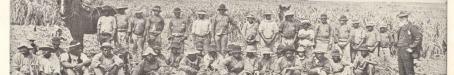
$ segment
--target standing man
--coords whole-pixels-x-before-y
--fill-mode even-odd
[[[332,37],[333,39],[334,31],[335,28],[328,23],[327,20],[328,18],[326,14],[321,14],[320,18],[321,22],[321,24],[316,27],[315,31],[316,35],[315,33],[316,46],[315,50],[323,50],[327,51],[331,49],[331,45],[333,42]]]
[[[117,47],[124,48],[124,50],[128,49],[125,47],[129,46],[127,42],[129,38],[127,35],[128,27],[129,29],[128,24],[128,20],[130,19],[128,15],[125,12],[126,8],[127,9],[129,8],[125,6],[121,7],[120,7],[116,9],[118,12],[115,16],[117,25],[115,26],[117,26],[116,33],[114,33],[114,37],[115,45],[117,45]]]
[[[175,18],[174,18],[169,22],[170,36],[169,40],[172,42],[177,42],[184,43],[184,40],[187,38],[188,34],[187,36],[188,29],[191,23],[190,23],[191,21],[189,19],[181,17],[181,12],[183,11],[179,8],[175,8],[173,11]],[[181,45],[182,50],[184,50],[184,49],[183,45]]]
[[[250,14],[246,16],[246,20],[248,20],[244,23],[243,24],[241,28],[242,32],[240,32],[244,35],[242,36],[245,37],[245,41],[247,45],[246,48],[246,50],[251,50],[256,51],[257,49],[257,44],[259,40],[258,38],[257,40],[257,32],[259,23],[257,23],[253,15],[251,14]]]
[[[313,29],[312,28],[311,29],[312,25],[309,20],[303,20],[302,23],[302,30],[301,28],[298,32],[297,38],[298,42],[297,41],[298,46],[297,47],[297,51],[304,51],[305,57],[308,58],[312,57],[312,53],[314,48],[315,43],[314,36],[315,38],[315,33]]]
[[[212,24],[209,19],[205,18],[207,17],[206,14],[208,14],[204,11],[202,10],[195,13],[199,14],[198,15],[198,19],[194,21],[191,28],[192,28],[192,29],[191,33],[194,41],[194,45],[196,46],[196,49],[202,49],[206,48],[209,43],[210,39],[210,33],[211,29],[210,29],[212,25],[210,24]]]
[[[282,45],[287,46],[296,47],[296,36],[298,32],[299,26],[300,28],[301,22],[299,21],[294,19],[294,12],[290,11],[289,11],[285,13],[285,20],[281,23],[280,27],[279,27],[281,31],[280,31],[282,36],[281,43]]]
[[[413,75],[415,74],[414,69],[414,64],[413,60],[418,53],[421,48],[422,35],[419,27],[418,27],[414,25],[408,20],[409,14],[408,12],[401,12],[396,16],[398,17],[400,21],[399,26],[400,26],[398,32],[398,37],[396,41],[397,42],[396,46],[398,47],[398,52],[397,50],[398,55],[399,75]]]
[[[213,32],[212,37],[213,37],[215,42],[219,49],[220,50],[224,53],[227,46],[228,38],[227,38],[232,31],[234,31],[230,29],[235,29],[240,28],[237,25],[236,21],[234,21],[232,17],[225,12],[228,10],[224,4],[221,4],[218,9],[219,13],[213,16],[212,20],[211,20],[213,24],[212,31]],[[234,27],[231,27],[232,26]]]
[[[352,23],[352,30],[349,31],[351,31],[350,36],[350,40],[349,38],[350,44],[351,45],[350,48],[351,48],[350,53],[350,58],[351,56],[350,60],[352,60],[349,62],[353,62],[358,54],[357,55],[358,51],[356,48],[352,48],[358,46],[363,42],[362,38],[363,38],[365,33],[363,32],[365,32],[361,26],[360,28],[360,21],[356,20],[353,20]]]
[[[97,28],[98,32],[98,39],[100,40],[98,40],[100,44],[105,43],[103,42],[108,42],[112,43],[113,36],[116,30],[117,25],[116,21],[115,12],[113,8],[114,7],[108,6],[103,6],[102,9],[102,15],[98,20],[97,24],[98,30]]]
[[[350,58],[350,46],[349,42],[351,26],[350,26],[347,24],[348,20],[346,16],[344,15],[342,15],[339,19],[340,24],[336,27],[337,29],[335,31],[335,36],[334,34],[335,38],[335,44],[337,44],[333,47],[338,48],[337,50],[340,50],[340,54],[342,54],[344,60],[348,61],[352,60]]]
[[[163,28],[164,30],[164,20],[162,16],[160,15],[161,9],[161,7],[159,6],[154,6],[152,9],[153,13],[152,15],[148,17],[146,23],[148,26],[144,29],[148,30],[145,32],[146,36],[147,39],[144,40],[147,40],[148,44],[152,46],[151,48],[154,49],[158,48],[157,47],[161,48],[161,43],[162,45],[161,38],[160,33],[161,35]]]
[[[274,13],[269,12],[265,12],[264,15],[264,17],[265,19],[261,21],[259,26],[258,29],[258,37],[260,37],[259,49],[262,51],[264,50],[268,50],[271,51],[276,52],[275,49],[275,43],[278,35],[279,29],[278,23],[274,21],[273,22],[272,15]]]
[[[131,37],[133,37],[129,40],[132,44],[133,42],[133,45],[130,50],[131,50],[132,54],[137,56],[134,56],[134,58],[136,58],[141,57],[137,55],[139,54],[140,52],[141,54],[144,49],[145,35],[144,35],[146,30],[145,29],[146,25],[145,23],[146,21],[143,14],[144,10],[140,8],[137,8],[135,11],[134,17],[131,18],[128,22],[128,26],[129,28],[127,32],[129,34],[126,36]],[[138,61],[137,59],[136,61]]]

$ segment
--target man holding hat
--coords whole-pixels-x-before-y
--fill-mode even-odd
[[[397,34],[396,45],[398,49],[397,53],[398,57],[399,73],[401,75],[413,75],[415,74],[414,69],[414,63],[413,59],[417,58],[419,57],[419,53],[422,48],[421,49],[422,34],[420,29],[421,28],[417,26],[412,24],[413,23],[408,20],[409,14],[409,12],[401,12],[396,16],[398,17],[400,21],[399,24],[399,28],[397,32]]]
[[[199,48],[202,47],[201,49],[206,48],[207,46],[210,42],[210,33],[212,24],[210,20],[208,19],[206,13],[207,15],[206,11],[202,10],[199,11],[195,13],[199,14],[198,15],[198,19],[195,20],[192,25],[191,33],[194,41],[194,45]],[[196,49],[198,49],[197,47]]]
[[[274,72],[275,74],[288,75],[292,75],[298,74],[302,73],[298,70],[300,69],[296,62],[299,60],[297,60],[296,51],[293,46],[286,46],[282,52],[280,53],[284,53],[284,56],[283,56],[276,60],[274,68]]]
[[[279,28],[280,28],[281,36],[282,36],[281,43],[282,44],[285,46],[291,46],[295,47],[296,46],[295,42],[296,44],[296,36],[298,32],[299,28],[301,24],[301,22],[295,19],[294,18],[294,12],[292,11],[288,11],[286,12],[285,13],[285,21],[282,22]]]
[[[308,73],[310,75],[316,74],[317,75],[326,75],[330,73],[331,71],[330,61],[326,56],[325,58],[326,50],[315,50],[314,53],[315,56],[311,60],[309,63],[310,65],[310,69]]]
[[[319,18],[321,22],[315,29],[315,35],[316,45],[315,49],[318,50],[323,50],[327,51],[331,49],[331,45],[334,43],[332,39],[334,35],[335,28],[329,24],[327,20],[328,20],[328,18],[326,14],[321,14],[320,18]]]
[[[133,55],[138,55],[138,53],[141,53],[143,49],[144,51],[145,34],[144,36],[146,29],[145,31],[146,23],[145,25],[146,19],[144,17],[144,10],[141,8],[136,8],[135,10],[134,17],[131,18],[128,22],[128,26],[129,28],[127,32],[128,34],[127,36],[132,38],[128,40],[131,43],[133,43],[133,45],[130,50],[133,50],[131,51]]]
[[[94,68],[94,73],[97,75],[102,75],[117,74],[119,70],[123,63],[123,59],[122,61],[117,55],[113,54],[112,50],[114,49],[113,45],[110,43],[107,42],[102,44],[100,49],[101,49],[102,52],[97,54],[92,58],[91,67]]]
[[[146,39],[149,45],[153,45],[153,48],[157,47],[161,47],[162,42],[160,34],[161,34],[165,24],[164,25],[164,20],[162,16],[160,15],[161,11],[161,7],[159,6],[154,6],[152,9],[152,13],[153,13],[152,15],[148,17],[146,22],[148,26],[149,27],[146,27],[147,32],[146,30],[145,34],[146,32],[146,38],[148,39]]]
[[[334,48],[337,48],[345,59],[345,60],[350,61],[350,41],[349,43],[350,36],[349,36],[350,34],[351,26],[350,26],[347,24],[348,20],[346,16],[344,15],[342,15],[339,19],[339,25],[336,27],[334,37],[335,35],[334,41],[335,43]]]
[[[158,60],[156,56],[157,54],[152,50],[145,50],[141,55],[144,59],[139,64],[134,67],[132,75],[160,75],[159,71],[163,70],[161,68],[165,67],[167,66],[165,62],[161,61]]]
[[[219,50],[224,51],[226,49],[228,40],[229,38],[226,37],[230,36],[231,32],[233,32],[233,30],[239,29],[239,27],[232,17],[226,13],[228,10],[224,4],[221,4],[218,9],[219,13],[215,15],[211,18],[213,20],[211,20],[213,24],[212,28],[214,29],[210,30],[213,32],[212,37],[213,37],[215,42],[219,49]]]
[[[244,35],[242,35],[244,38],[245,43],[246,41],[247,47],[246,45],[246,50],[257,50],[257,44],[259,40],[257,37],[257,32],[259,23],[257,23],[257,22],[253,15],[252,14],[248,14],[246,17],[246,19],[247,21],[243,23],[241,29],[240,29],[242,34]]]
[[[27,44],[22,44],[17,47],[17,50],[20,50],[18,51],[13,56],[11,62],[12,75],[18,75],[37,74],[38,67],[38,63],[37,56],[36,56],[29,51],[31,47]]]
[[[232,44],[228,46],[230,53],[231,56],[227,57],[223,60],[221,62],[219,65],[220,69],[220,73],[223,75],[227,74],[228,75],[238,75],[243,72],[243,71],[245,67],[244,64],[245,66],[245,59],[242,57],[241,52],[241,46],[233,44]]]
[[[179,68],[177,69],[184,71],[185,73],[185,75],[197,75],[199,71],[201,68],[201,62],[202,64],[201,60],[202,60],[200,56],[199,58],[200,51],[194,50],[189,50],[185,52],[185,55],[187,56],[183,57],[183,58],[179,64],[180,64]]]
[[[260,42],[258,48],[259,46],[260,51],[266,50],[270,50],[274,52],[275,48],[275,43],[278,35],[279,29],[278,23],[276,22],[272,19],[272,14],[274,14],[270,11],[266,11],[268,12],[265,12],[263,16],[264,16],[264,20],[261,21],[259,26],[258,29],[258,33],[257,37],[260,37]]]
[[[59,57],[56,55],[55,50],[55,49],[48,46],[44,46],[46,47],[40,47],[39,49],[43,51],[43,55],[39,56],[37,59],[38,59],[39,67],[39,74],[44,75],[56,75],[61,74],[61,70],[62,70],[60,63]]]
[[[182,11],[180,8],[175,8],[173,11],[175,17],[169,22],[170,36],[169,40],[172,42],[179,42],[184,43],[184,39],[185,41],[188,36],[187,33],[189,29],[188,29],[190,25],[191,20],[187,18],[183,18],[181,15]],[[183,48],[185,47],[180,47]],[[182,44],[181,46],[183,46]]]
[[[315,42],[314,37],[315,39],[315,33],[313,29],[312,30],[311,25],[312,25],[309,20],[303,20],[302,23],[302,30],[301,28],[298,32],[297,39],[297,51],[303,51],[305,55],[303,56],[306,57],[312,57],[312,55],[311,55],[314,48]]]
[[[70,42],[70,44],[69,51],[60,55],[60,61],[63,67],[64,71],[63,71],[65,75],[83,75],[88,74],[88,66],[85,66],[91,61],[83,52],[82,54],[81,44],[77,41],[74,40]]]
[[[358,20],[352,20],[352,29],[350,31],[350,37],[349,41],[351,46],[349,47],[351,47],[350,54],[350,58],[347,60],[352,60],[349,62],[353,62],[358,54],[357,54],[358,52],[356,48],[352,48],[355,47],[356,47],[360,45],[363,41],[362,37],[363,39],[365,35],[365,32],[363,28],[364,27],[360,27],[360,21]]]

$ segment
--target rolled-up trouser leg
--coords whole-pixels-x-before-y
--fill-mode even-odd
[[[414,68],[414,64],[413,59],[410,53],[405,50],[408,48],[404,48],[400,47],[398,51],[398,63],[399,71],[399,75],[415,75]]]

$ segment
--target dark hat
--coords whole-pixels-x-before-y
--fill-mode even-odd
[[[113,48],[113,45],[111,43],[105,42],[106,43],[102,43],[101,48],[108,47],[109,48]]]
[[[195,13],[197,14],[203,14],[203,15],[207,14],[206,11],[202,10],[200,10]]]
[[[331,52],[331,56],[341,56],[340,51],[339,50],[335,50]]]
[[[338,19],[341,21],[348,21],[347,17],[344,15],[343,15]]]
[[[173,12],[182,12],[180,8],[174,8]]]
[[[74,40],[70,42],[70,44],[69,48],[76,47],[80,47],[81,45],[81,43],[75,40]]]
[[[17,49],[28,48],[26,49],[31,48],[32,48],[30,45],[26,44],[22,44],[18,46]]]
[[[41,47],[37,48],[40,50],[47,51],[54,51],[55,49],[49,46],[43,46],[45,47]]]
[[[410,13],[406,11],[402,11],[396,16],[400,18],[401,17],[407,17],[411,14]]]
[[[207,49],[205,50],[207,51],[220,51],[218,50],[217,50],[217,46],[213,44],[211,45],[209,45]]]
[[[171,49],[181,49],[182,44],[179,42],[172,42],[170,46]]]
[[[104,11],[109,11],[113,10],[113,7],[109,6],[105,5],[107,6],[103,6],[102,9]]]
[[[314,50],[314,54],[325,54],[326,52],[327,51],[321,50]]]
[[[286,51],[296,52],[295,47],[293,46],[285,46],[282,51],[282,53],[288,52]]]
[[[218,9],[219,12],[219,10],[223,10],[227,11],[228,10],[225,5],[226,4],[221,4]]]
[[[327,19],[328,18],[326,14],[321,14],[320,18],[325,19]]]
[[[358,20],[352,20],[352,23],[355,24],[355,23],[359,24],[361,22]]]
[[[152,9],[152,11],[156,11],[161,12],[161,7],[159,6],[154,6]]]

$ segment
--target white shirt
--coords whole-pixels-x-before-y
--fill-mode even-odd
[[[107,32],[105,33],[111,33],[111,34],[113,33],[115,28],[116,28],[116,18],[113,16],[101,16],[98,21],[98,26],[100,34],[101,33]]]
[[[193,23],[192,29],[192,33],[196,34],[197,35],[201,36],[205,35],[209,33],[211,27],[210,24],[210,20],[206,19],[204,20],[195,20]]]

